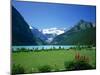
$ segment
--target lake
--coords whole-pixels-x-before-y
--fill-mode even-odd
[[[67,49],[71,47],[76,47],[73,45],[42,45],[38,46],[12,46],[13,50],[16,50],[17,48],[21,49],[20,48],[33,49],[33,48],[36,49],[38,48],[38,50],[45,49],[49,49],[54,48],[59,49],[59,47],[62,48]]]

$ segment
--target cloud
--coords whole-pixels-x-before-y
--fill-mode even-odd
[[[43,29],[42,32],[44,34],[55,34],[59,35],[65,32],[64,31],[63,29],[53,28],[49,28],[47,29]]]

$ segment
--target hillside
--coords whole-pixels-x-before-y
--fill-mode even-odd
[[[91,23],[87,23],[87,22],[81,20],[80,22],[68,31],[63,34],[60,35],[55,38],[54,39],[51,43],[51,44],[62,45],[75,45],[79,44],[84,45],[90,45],[94,44],[95,46],[96,42],[96,27],[93,27]]]
[[[46,36],[41,32],[37,29],[33,27],[32,27],[31,31],[33,35],[36,35],[34,36],[40,39],[45,42],[47,41],[45,40],[48,40]]]
[[[19,12],[12,6],[12,45],[35,45],[42,44],[42,41],[38,38],[35,37],[35,34],[34,36],[29,28],[29,26]]]

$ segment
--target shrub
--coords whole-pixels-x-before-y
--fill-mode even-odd
[[[82,55],[79,54],[81,53],[76,53],[75,55],[75,59],[76,61],[80,61],[89,62],[89,57]]]
[[[74,66],[74,62],[72,61],[70,62],[66,61],[65,63],[64,61],[65,70],[69,70],[67,71],[73,70]]]
[[[69,71],[70,69],[70,71],[75,70],[84,70],[93,69],[93,67],[89,64],[83,61],[72,61],[70,62],[65,62],[64,66],[65,64],[65,69]]]
[[[38,68],[39,72],[50,72],[51,71],[51,67],[48,65],[44,65],[46,66],[42,66]]]
[[[70,62],[64,62],[65,68],[67,70],[84,70],[93,69],[93,65],[92,67],[89,63],[89,58],[86,56],[80,55],[80,53],[76,53],[75,58],[76,59]]]
[[[93,69],[93,67],[89,64],[89,60],[88,57],[84,56],[81,56],[79,53],[75,55],[75,60],[74,60],[70,62],[66,62],[64,63],[65,67],[65,69],[69,71],[70,69],[70,71],[73,70],[84,70]]]
[[[69,71],[76,70],[84,70],[93,69],[93,68],[88,62],[81,60],[73,60],[75,61],[66,62],[64,63],[65,69]]]
[[[13,64],[12,69],[12,75],[19,74],[24,74],[25,72],[24,68],[19,64],[17,65]]]

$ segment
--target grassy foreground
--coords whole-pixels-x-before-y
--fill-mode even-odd
[[[68,50],[53,50],[45,51],[33,52],[35,51],[29,52],[17,52],[19,53],[13,52],[12,55],[12,64],[19,64],[24,67],[25,71],[25,73],[32,73],[39,72],[38,69],[40,66],[49,65],[52,67],[52,71],[61,71],[65,70],[64,63],[64,62],[69,61],[67,62],[72,61],[76,58],[75,57],[76,53],[80,53],[80,55],[83,55],[88,57],[89,59],[89,64],[92,64],[90,65],[95,66],[96,62],[96,53],[95,49],[88,49],[90,50],[86,49],[77,50],[71,49],[70,49]]]

